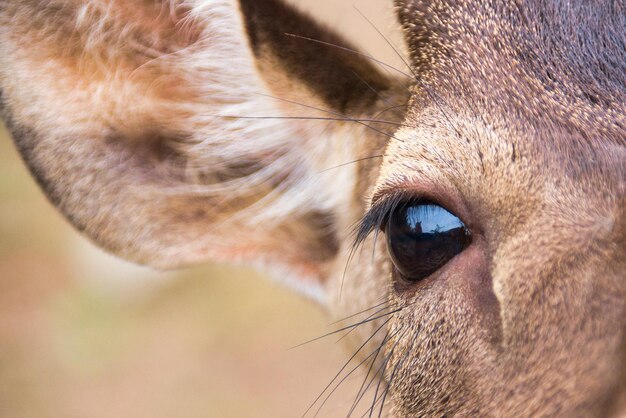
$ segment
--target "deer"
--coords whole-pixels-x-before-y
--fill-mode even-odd
[[[376,389],[368,416],[411,417],[470,416],[625,417],[626,409],[626,7],[615,0],[394,0],[393,6],[408,51],[402,68],[386,65],[284,0],[1,0],[0,5],[0,108],[15,144],[45,194],[73,226],[104,249],[127,260],[161,269],[211,262],[232,262],[255,266],[319,303],[348,333],[343,338]]]

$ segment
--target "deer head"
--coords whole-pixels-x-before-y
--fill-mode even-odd
[[[7,0],[0,2],[0,98],[3,116],[24,159],[48,196],[73,225],[104,248],[127,259],[161,268],[211,261],[234,261],[257,265],[322,303],[338,319],[358,312],[362,319],[345,340],[383,384],[369,415],[387,405],[390,416],[617,416],[626,412],[626,58],[623,4],[617,1],[510,1],[396,0],[395,5],[409,53],[404,70],[387,67],[280,0],[239,0],[155,1]]]

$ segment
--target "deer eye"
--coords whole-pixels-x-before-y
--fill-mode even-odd
[[[440,206],[425,202],[420,203],[408,202],[396,207],[389,216],[386,226],[386,234],[388,250],[398,272],[408,281],[416,281],[426,278],[442,267],[456,255],[463,251],[471,243],[470,232],[459,218]]]

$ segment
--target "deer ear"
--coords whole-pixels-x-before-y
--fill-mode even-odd
[[[337,223],[349,209],[354,186],[353,168],[324,173],[324,169],[362,157],[363,139],[339,137],[350,134],[363,135],[369,129],[354,130],[354,120],[374,113],[382,106],[378,95],[391,90],[390,84],[366,59],[344,50],[284,35],[290,33],[350,48],[345,42],[288,6],[276,0],[217,0],[192,2],[11,2],[0,7],[0,86],[3,115],[27,164],[54,204],[78,228],[104,248],[130,260],[162,268],[211,260],[260,262],[277,267],[316,289],[326,278],[324,272],[340,250]],[[343,121],[302,121],[301,116],[335,118]]]

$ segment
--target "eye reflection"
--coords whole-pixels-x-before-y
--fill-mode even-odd
[[[440,268],[456,255],[463,251],[471,242],[469,232],[462,221],[456,216],[440,206],[430,203],[415,204],[410,202],[400,206],[391,214],[387,224],[386,233],[389,252],[396,268],[405,279],[412,281],[420,280],[429,276]]]

